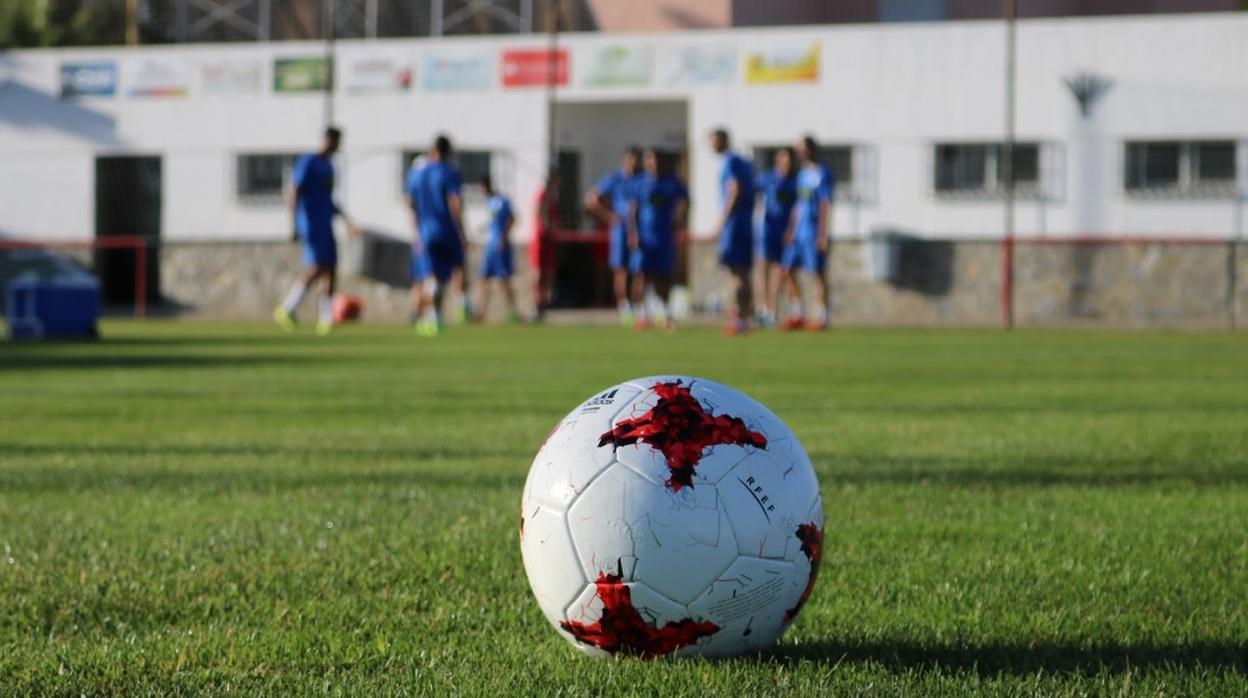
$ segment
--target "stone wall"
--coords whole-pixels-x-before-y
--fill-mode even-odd
[[[1227,328],[1228,245],[1153,243],[1024,243],[1015,246],[1014,275],[1015,321],[1020,326],[1104,325],[1114,327],[1212,329]],[[1001,294],[1003,267],[1001,244],[997,242],[932,240],[906,242],[898,280],[890,283],[872,280],[869,243],[861,241],[835,241],[828,266],[833,323],[848,324],[998,326],[1002,321]],[[715,267],[715,248],[710,245],[695,245],[691,255],[691,295],[700,302],[714,294],[723,277]],[[1236,327],[1248,327],[1248,245],[1240,242],[1236,255]]]
[[[161,250],[161,279],[163,296],[175,312],[198,317],[218,319],[267,319],[303,270],[301,253],[297,244],[286,242],[166,243]],[[397,322],[406,320],[410,304],[407,283],[395,279],[375,280],[352,274],[350,268],[359,243],[350,241],[340,246],[339,290],[360,296],[364,300],[366,321]],[[518,273],[514,282],[521,308],[531,308],[531,282],[528,278],[523,245],[514,250]],[[314,320],[314,303],[305,302],[300,312],[304,320]],[[489,315],[496,317],[502,313],[502,301],[496,292]],[[479,255],[475,250],[470,254],[469,267],[474,275],[479,266]],[[405,256],[397,262],[402,269],[406,269],[406,245],[400,245],[397,254]]]
[[[1048,243],[1015,246],[1015,314],[1019,326],[1079,325],[1213,329],[1227,326],[1228,246],[1161,243],[1096,244]],[[859,241],[835,241],[829,266],[832,317],[836,324],[995,326],[1001,322],[1002,247],[993,241],[903,241],[901,260],[894,282],[875,281],[871,275],[870,244]],[[293,243],[166,243],[161,250],[162,291],[175,309],[195,317],[265,319],[301,271],[300,251]],[[403,283],[374,281],[347,273],[353,251],[346,246],[340,289],[363,297],[368,321],[397,322],[406,318],[409,297]],[[713,307],[712,299],[722,298],[723,275],[717,267],[715,245],[696,243],[689,249],[690,295],[695,308]],[[1237,326],[1248,327],[1248,244],[1240,244],[1237,254]],[[515,250],[519,275],[515,282],[522,308],[531,308],[531,285],[522,245]],[[475,254],[468,265],[473,276],[478,266]]]

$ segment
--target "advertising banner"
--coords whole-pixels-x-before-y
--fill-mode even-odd
[[[274,63],[273,90],[278,93],[291,93],[323,91],[329,87],[331,78],[330,65],[325,57],[299,57],[297,58],[277,58]]]
[[[189,69],[184,61],[173,58],[146,57],[141,59],[133,59],[124,64],[125,68],[124,83],[126,87],[126,94],[131,97],[177,97],[186,96],[189,91]]]
[[[735,49],[728,45],[678,45],[661,47],[658,72],[660,84],[676,86],[703,86],[728,84],[734,81],[737,63]]]
[[[110,60],[61,63],[60,68],[60,93],[63,98],[70,98],[87,96],[104,97],[113,97],[117,90],[117,71],[116,64]]]
[[[412,83],[412,71],[409,63],[405,60],[394,57],[380,56],[361,56],[349,60],[344,67],[344,73],[341,77],[345,91],[355,93],[401,91],[409,89]]]
[[[804,48],[786,47],[748,53],[746,59],[746,84],[775,84],[809,82],[817,82],[819,78],[820,58],[819,44],[815,42]]]
[[[494,76],[492,54],[484,52],[478,53],[452,53],[439,51],[425,54],[421,67],[421,79],[424,89],[431,91],[477,90],[489,88],[493,83]]]
[[[638,46],[615,45],[591,49],[586,52],[586,61],[577,68],[585,70],[579,82],[586,87],[636,87],[649,85],[652,80],[653,50],[649,45]]]
[[[553,53],[545,49],[513,49],[502,51],[502,82],[504,87],[546,86],[553,75],[553,85],[562,86],[567,85],[569,63],[567,50],[560,49]]]
[[[200,66],[200,88],[203,93],[214,95],[231,94],[254,94],[260,91],[262,80],[260,62],[255,60],[222,60],[205,63]]]

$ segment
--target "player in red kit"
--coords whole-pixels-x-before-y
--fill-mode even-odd
[[[544,186],[539,192],[534,205],[537,212],[533,239],[530,249],[530,262],[535,278],[534,290],[535,290],[536,319],[540,321],[544,319],[546,310],[550,302],[557,260],[554,236],[558,218],[558,174],[552,171],[548,176]]]

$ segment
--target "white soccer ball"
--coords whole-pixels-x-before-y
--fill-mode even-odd
[[[530,585],[545,616],[574,646],[593,655],[622,654],[650,658],[668,654],[724,656],[767,648],[789,627],[813,588],[822,552],[824,518],[818,482],[808,457],[793,433],[767,408],[738,391],[707,380],[685,376],[658,376],[629,381],[603,391],[574,409],[553,429],[531,466],[522,497],[520,528],[522,556]]]

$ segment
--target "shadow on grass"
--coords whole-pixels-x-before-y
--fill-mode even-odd
[[[824,485],[920,484],[988,488],[1072,486],[1112,487],[1171,483],[1204,486],[1248,484],[1248,457],[1220,461],[1217,465],[1186,462],[1177,459],[1053,456],[1025,454],[1007,458],[971,458],[918,455],[890,455],[811,452],[811,456]]]
[[[908,640],[882,640],[876,641],[818,641],[787,646],[764,655],[784,663],[816,662],[833,665],[845,663],[875,663],[894,670],[927,669],[972,672],[982,675],[1011,674],[1019,675],[1052,672],[1094,674],[1156,669],[1200,668],[1248,673],[1248,642],[1227,642],[1204,641],[1185,643],[1111,643],[1091,644],[1044,641],[1016,643],[923,644]]]

